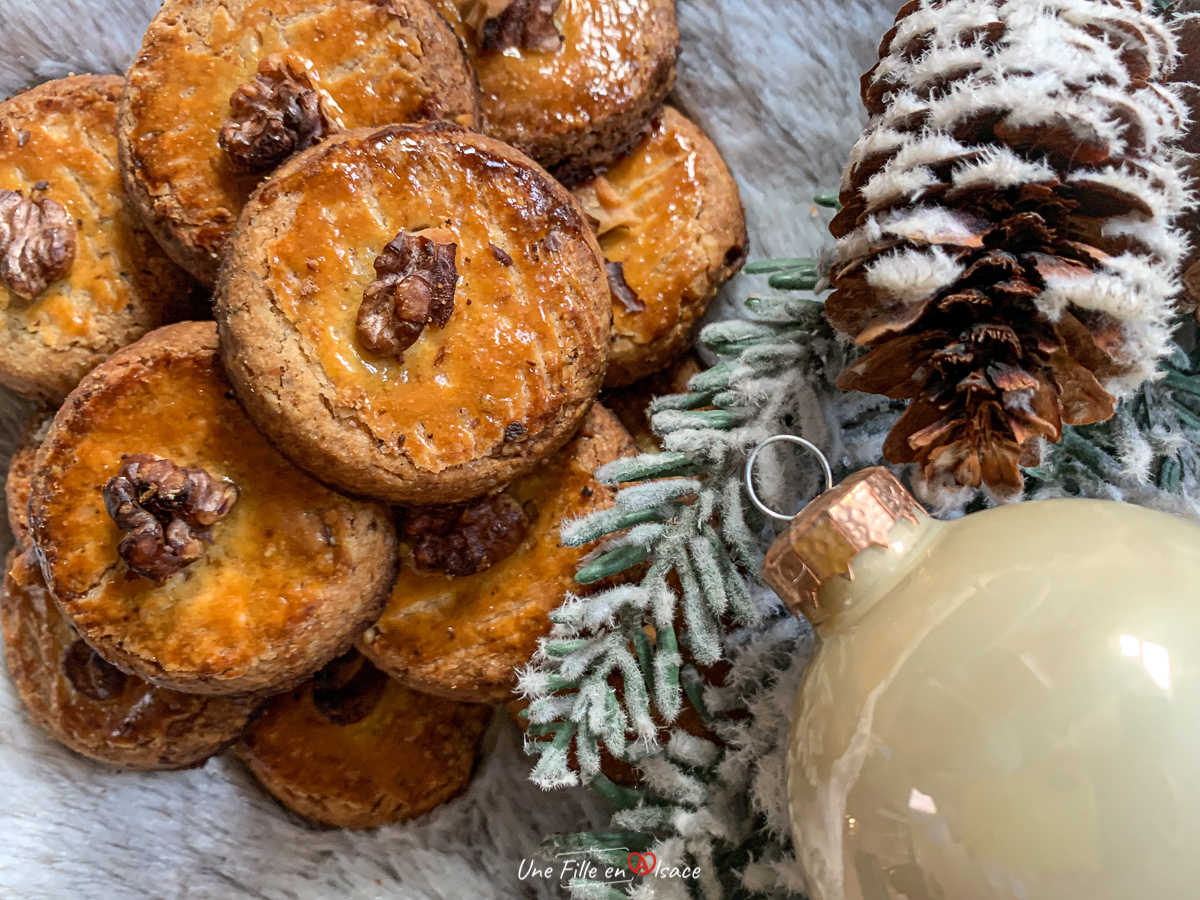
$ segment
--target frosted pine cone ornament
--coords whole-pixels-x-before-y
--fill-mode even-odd
[[[870,116],[845,172],[839,212],[830,226],[837,243],[826,313],[835,326],[870,351],[841,374],[838,386],[911,401],[884,444],[885,455],[893,463],[917,463],[933,487],[985,487],[1002,496],[1022,489],[1021,467],[1037,465],[1041,440],[1059,441],[1063,426],[1094,423],[1111,417],[1116,399],[1151,375],[1167,350],[1183,240],[1171,224],[1190,197],[1171,153],[1187,114],[1179,96],[1163,82],[1177,56],[1170,31],[1136,0],[915,0],[903,7],[880,49],[880,62],[862,79],[862,98]]]

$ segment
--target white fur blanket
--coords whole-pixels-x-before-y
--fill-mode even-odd
[[[479,774],[467,794],[415,822],[364,833],[310,829],[263,794],[236,762],[222,757],[195,771],[146,775],[110,772],[59,747],[32,727],[6,679],[0,676],[0,897],[18,899],[152,900],[439,898],[456,899],[561,897],[566,894],[554,878],[521,877],[521,860],[533,858],[542,836],[606,825],[604,805],[584,791],[543,794],[525,780],[527,765],[515,729],[498,715]],[[901,0],[679,0],[682,52],[676,103],[711,134],[739,181],[750,222],[752,257],[813,254],[823,245],[827,218],[810,204],[815,191],[837,188],[842,164],[863,122],[857,86]],[[0,96],[73,72],[118,72],[126,65],[158,3],[152,0],[0,0]],[[28,406],[0,389],[0,464],[7,467],[7,452]],[[718,315],[730,315],[733,300],[760,286],[741,276],[727,291]]]

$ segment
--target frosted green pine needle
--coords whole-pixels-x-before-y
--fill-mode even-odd
[[[662,521],[662,515],[657,508],[651,508],[629,511],[619,508],[613,508],[564,523],[561,532],[562,542],[568,546],[582,546],[612,533],[646,523]]]
[[[592,584],[622,572],[646,560],[649,554],[647,547],[636,545],[624,545],[606,554],[579,571],[575,577],[578,582],[585,585]]]
[[[676,499],[695,494],[701,489],[701,482],[690,477],[670,480],[646,482],[623,488],[616,496],[616,508],[630,512],[650,508],[655,508]]]
[[[688,454],[681,453],[662,453],[658,454],[645,454],[635,457],[620,459],[601,467],[596,474],[597,479],[604,484],[612,485],[628,482],[695,474],[701,469]]]
[[[742,268],[747,275],[770,274],[785,270],[803,267],[816,269],[817,259],[796,257],[794,258],[779,258],[758,260],[748,263]]]
[[[816,287],[819,279],[816,270],[800,269],[777,273],[769,277],[768,282],[770,287],[781,290],[811,290]]]
[[[712,393],[690,393],[679,395],[666,395],[653,399],[648,407],[648,412],[652,414],[657,411],[669,409],[676,410],[688,410],[708,405],[712,397]]]
[[[656,433],[664,436],[680,430],[695,429],[727,430],[739,426],[744,419],[742,415],[725,410],[699,410],[684,412],[676,410],[666,410],[653,414],[651,421]]]
[[[739,360],[732,360],[720,363],[690,378],[688,384],[689,391],[715,393],[729,388],[729,380],[740,364]]]
[[[572,750],[588,784],[618,807],[611,832],[565,836],[548,846],[564,852],[589,852],[599,859],[650,850],[706,873],[685,889],[704,900],[784,896],[783,886],[797,879],[787,829],[773,831],[770,819],[753,811],[769,801],[758,793],[758,774],[777,769],[786,723],[776,685],[793,689],[812,637],[755,579],[772,532],[745,496],[741,471],[751,445],[764,437],[783,432],[807,436],[828,450],[839,477],[876,463],[883,439],[899,412],[897,403],[835,389],[836,374],[857,353],[825,323],[821,301],[795,293],[819,283],[815,259],[756,260],[744,271],[768,276],[772,287],[785,293],[747,298],[746,309],[760,321],[726,321],[704,329],[701,340],[721,362],[689,379],[688,393],[657,398],[650,405],[651,424],[669,451],[617,460],[596,473],[603,483],[622,486],[617,507],[563,525],[563,542],[579,546],[599,542],[594,558],[576,576],[584,586],[621,573],[628,583],[567,600],[551,614],[554,630],[520,680],[530,719],[546,729],[528,738],[529,751],[539,757],[530,777],[545,789],[580,783],[570,764]],[[1065,429],[1062,442],[1044,447],[1044,460],[1026,479],[1029,495],[1116,496],[1200,516],[1194,494],[1200,487],[1200,354],[1175,348],[1161,380],[1143,385],[1108,423]],[[600,747],[639,766],[641,781],[633,788],[617,786],[598,772]],[[660,739],[689,705],[724,743],[674,732],[664,748]],[[571,887],[575,897],[628,898],[607,885],[578,882]],[[666,900],[651,878],[637,887],[639,900]],[[755,884],[776,885],[757,894],[739,883],[739,873],[753,869]],[[837,209],[837,195],[826,194],[816,201]]]
[[[588,783],[590,787],[614,805],[623,809],[632,809],[647,801],[648,795],[642,792],[616,784],[605,776],[601,774],[593,777]]]

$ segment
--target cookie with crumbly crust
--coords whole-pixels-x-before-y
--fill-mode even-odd
[[[667,366],[689,348],[695,329],[720,287],[741,268],[747,255],[748,239],[744,212],[736,184],[715,147],[699,127],[668,106],[639,145],[603,175],[575,188],[574,194],[596,226],[600,245],[609,263],[613,292],[613,328],[605,387],[624,387]]]
[[[310,682],[270,700],[260,719],[249,729],[235,750],[270,794],[299,815],[324,825],[360,829],[413,819],[462,793],[469,785],[492,710],[489,706],[454,702],[417,693],[392,680],[357,653],[350,652],[329,665]]]
[[[257,426],[300,466],[343,491],[402,504],[452,503],[493,492],[523,474],[566,442],[586,414],[599,389],[607,361],[611,306],[602,257],[591,229],[570,194],[527,157],[496,140],[450,126],[391,126],[344,133],[290,160],[254,194],[234,234],[215,298],[223,358],[240,400]],[[419,322],[404,321],[399,301],[427,304]],[[388,313],[387,328],[363,330],[376,314]]]
[[[441,0],[431,0],[463,40],[477,72],[481,90],[484,131],[526,152],[567,184],[585,179],[614,161],[637,142],[675,84],[679,36],[673,0]],[[546,8],[554,9],[550,22],[544,21]],[[514,23],[514,14],[526,20]]]
[[[262,98],[263,79],[285,62],[301,80],[302,95],[290,108],[321,113],[322,126],[314,132],[311,122],[283,122],[282,111],[297,97],[296,90],[275,95],[276,126],[269,138],[275,157],[286,152],[279,133],[290,127],[299,148],[333,130],[442,118],[472,127],[479,116],[476,79],[454,33],[424,0],[167,0],[147,29],[140,52],[128,72],[120,119],[121,160],[129,193],[152,231],[171,255],[206,285],[214,284],[226,241],[250,192],[272,165],[262,157],[248,170],[243,157],[229,151],[221,130],[237,115],[235,91],[252,106]]]
[[[597,482],[594,472],[604,464],[637,451],[631,438],[613,414],[597,404],[575,437],[563,449],[500,494],[461,508],[446,510],[410,509],[401,516],[402,566],[389,603],[381,618],[362,635],[357,646],[383,670],[415,690],[459,700],[494,703],[510,701],[518,667],[527,663],[550,628],[549,614],[563,602],[568,591],[582,591],[573,578],[590,547],[564,547],[559,536],[562,523],[612,506],[617,488]]]
[[[114,355],[90,373],[57,412],[35,460],[29,508],[30,533],[48,585],[69,621],[108,662],[158,685],[200,694],[241,694],[282,689],[303,679],[344,650],[380,612],[396,572],[395,531],[387,508],[341,496],[293,466],[255,429],[238,404],[221,368],[214,323],[194,322],[164,327]]]
[[[164,253],[142,222],[122,184],[117,153],[117,109],[123,81],[120,77],[83,75],[50,81],[0,103],[0,382],[25,397],[59,403],[89,370],[117,349],[162,324],[199,314],[197,284]]]
[[[28,549],[30,541],[28,526],[28,506],[33,468],[36,455],[53,419],[53,410],[39,407],[32,415],[24,427],[11,457],[5,484],[7,517],[18,553]]]
[[[3,630],[6,661],[11,678],[33,721],[61,744],[99,762],[126,769],[143,770],[179,769],[198,765],[236,741],[258,708],[256,700],[190,695],[157,687],[112,666],[83,641],[55,606],[36,563],[27,553],[17,557],[15,550],[8,556],[8,569],[0,594],[0,626]]]

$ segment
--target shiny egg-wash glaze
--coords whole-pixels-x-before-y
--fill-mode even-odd
[[[637,296],[639,308],[630,308],[614,296],[609,367],[604,386],[608,388],[626,386],[667,366],[685,352],[713,296],[743,264],[749,244],[744,214],[737,186],[717,150],[701,130],[672,107],[665,107],[642,140],[600,178],[622,204],[620,224],[597,235],[607,261],[621,264],[623,279]],[[589,184],[576,189],[576,196],[587,201]]]
[[[341,490],[406,505],[456,502],[494,491],[530,469],[568,440],[594,401],[606,367],[612,307],[601,254],[592,232],[570,194],[527,157],[493,139],[449,126],[363,128],[338,135],[288,161],[253,197],[234,235],[215,299],[223,358],[243,405],[259,427],[300,466]],[[446,233],[457,246],[454,309],[444,328],[427,327],[400,360],[367,352],[357,335],[357,316],[381,249],[398,234],[433,228]]]
[[[120,141],[123,172],[130,195],[165,248],[208,287],[215,282],[225,243],[247,198],[263,175],[238,173],[230,164],[218,142],[218,133],[230,113],[230,97],[239,85],[253,80],[259,61],[270,54],[286,54],[312,66],[320,86],[336,104],[340,123],[347,128],[443,118],[469,127],[477,123],[478,99],[473,75],[452,31],[423,0],[240,0],[168,0],[148,28],[139,55],[128,72],[120,119]]]
[[[23,396],[58,404],[88,371],[114,351],[160,325],[199,314],[195,282],[167,256],[143,224],[121,181],[117,148],[117,111],[124,79],[117,76],[84,75],[49,81],[0,103],[0,191],[19,191],[24,198],[47,199],[63,205],[75,226],[75,254],[69,269],[32,299],[21,298],[0,281],[0,382]]]
[[[263,713],[237,746],[237,754],[272,795],[295,812],[322,825],[346,828],[370,828],[417,817],[465,791],[473,777],[492,710],[490,706],[454,702],[417,693],[386,677],[354,653],[336,660],[314,680],[269,700]],[[331,669],[360,665],[356,680],[332,691],[321,683]]]
[[[218,360],[216,328],[212,322],[189,322],[161,328],[112,356],[87,376],[56,415],[35,461],[29,509],[30,531],[48,583],[63,613],[107,661],[159,685],[196,693],[239,694],[280,689],[300,681],[343,650],[379,612],[395,574],[395,533],[388,508],[342,496],[291,465],[252,425],[234,397]],[[200,558],[159,585],[130,573],[118,550],[124,534],[106,511],[102,488],[122,468],[122,454],[151,453],[184,466],[195,466],[236,486],[239,497],[227,516],[213,526]]]
[[[562,449],[505,489],[532,517],[528,530],[511,554],[482,571],[456,578],[437,571],[419,571],[413,564],[411,549],[403,546],[401,568],[385,612],[362,636],[357,645],[380,667],[409,687],[427,693],[465,701],[500,703],[510,700],[517,683],[517,669],[526,665],[551,627],[550,615],[568,593],[582,591],[573,577],[592,547],[564,547],[560,535],[562,523],[613,506],[617,488],[597,482],[595,473],[602,465],[635,452],[633,441],[611,411],[596,403],[575,436]]]
[[[679,38],[674,0],[561,0],[553,19],[563,42],[551,52],[518,48],[482,51],[477,33],[463,20],[474,0],[433,0],[433,5],[449,21],[464,43],[480,79],[483,126],[486,133],[522,150],[568,184],[584,180],[596,169],[609,165],[636,143],[674,85]]]
[[[0,595],[0,625],[3,629],[6,663],[14,684],[34,722],[67,747],[100,762],[125,769],[142,770],[178,769],[198,765],[235,741],[252,718],[259,701],[255,698],[210,697],[177,692],[156,686],[95,659],[55,605],[30,554],[9,553],[8,570]]]

